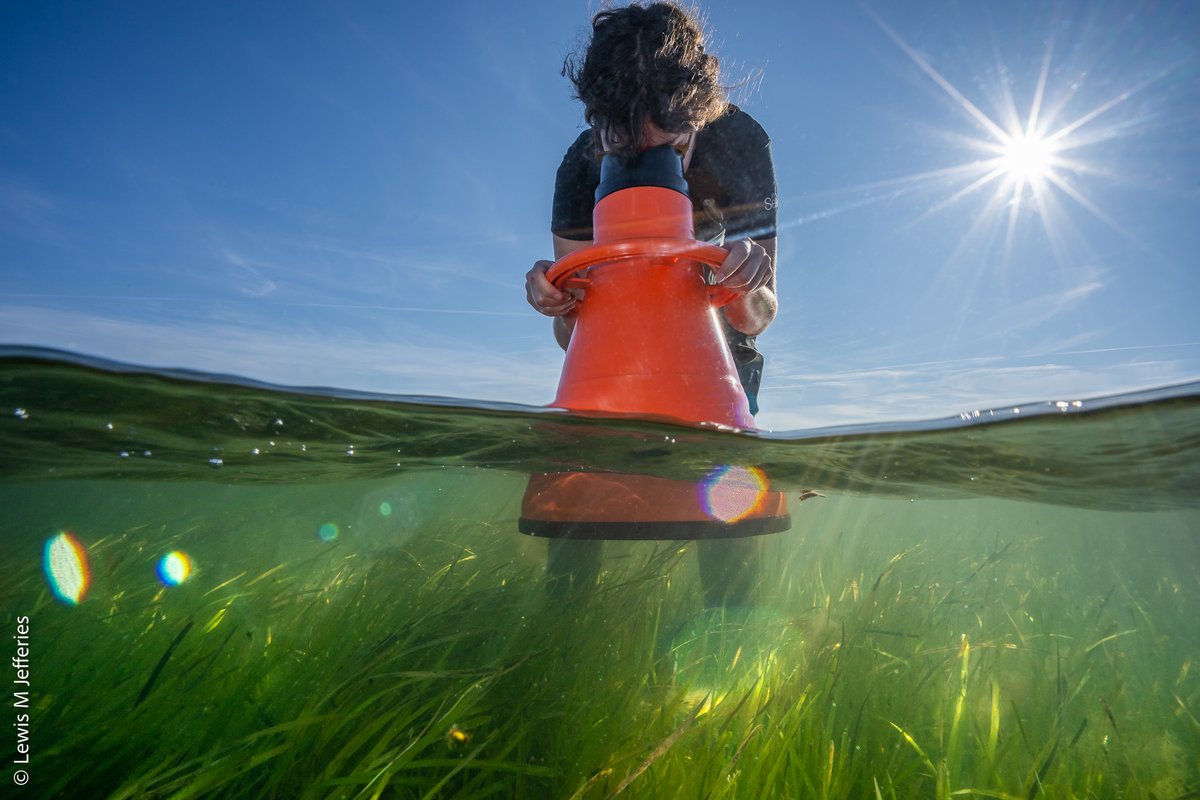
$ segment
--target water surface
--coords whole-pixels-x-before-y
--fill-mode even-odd
[[[7,627],[29,626],[30,676],[27,753],[10,746],[10,772],[26,770],[30,796],[447,797],[949,797],[1186,797],[1200,790],[1200,625],[1200,386],[1194,384],[1121,397],[1057,399],[918,424],[755,434],[502,405],[273,387],[220,376],[164,372],[9,347],[0,359],[0,597]],[[756,539],[754,607],[705,612],[693,543],[607,543],[597,584],[564,597],[548,595],[543,574],[547,544],[515,532],[526,478],[539,471],[623,471],[702,482],[719,466],[757,467],[791,500],[792,531]],[[744,626],[728,640],[705,639],[717,676],[689,674],[682,656],[697,629],[711,635],[727,618]]]

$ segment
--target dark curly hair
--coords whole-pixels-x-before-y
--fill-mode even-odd
[[[609,142],[608,152],[629,156],[642,151],[646,136],[646,121],[666,132],[680,132],[690,129],[699,130],[722,115],[728,106],[724,89],[720,84],[718,58],[705,52],[703,27],[695,15],[671,2],[655,2],[646,6],[637,4],[597,12],[592,21],[592,35],[585,52],[567,57],[562,70],[575,87],[575,97],[585,105],[585,119],[593,128],[599,152],[601,132]]]

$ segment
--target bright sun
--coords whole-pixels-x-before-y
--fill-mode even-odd
[[[1002,145],[1000,165],[1006,173],[1010,181],[1018,186],[1029,185],[1035,186],[1051,175],[1055,163],[1054,148],[1048,140],[1038,135],[1017,134]]]
[[[897,182],[918,185],[925,182],[964,178],[967,183],[921,215],[926,218],[990,186],[992,191],[972,230],[1007,215],[1005,258],[1011,250],[1019,219],[1030,211],[1039,218],[1057,253],[1062,251],[1062,241],[1054,219],[1061,218],[1060,195],[1069,198],[1118,232],[1122,226],[1091,201],[1077,185],[1077,178],[1086,174],[1105,174],[1104,166],[1084,161],[1074,152],[1081,148],[1118,137],[1127,125],[1096,125],[1095,121],[1155,82],[1174,72],[1174,67],[1155,74],[1064,124],[1055,118],[1063,106],[1045,103],[1050,74],[1052,48],[1048,43],[1027,114],[1020,113],[1007,83],[999,88],[1003,102],[996,119],[984,112],[943,76],[878,15],[868,12],[879,26],[929,78],[933,80],[974,123],[975,132],[963,138],[971,149],[984,156],[956,166],[914,175]]]

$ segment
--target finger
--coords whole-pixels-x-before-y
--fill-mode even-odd
[[[568,314],[573,313],[576,307],[576,301],[573,300],[563,304],[544,305],[532,304],[534,309],[543,315],[553,317],[564,316]]]
[[[532,307],[541,314],[548,316],[561,316],[574,310],[579,300],[572,295],[564,293],[561,299],[556,299],[541,296],[527,289],[527,300]]]
[[[727,279],[721,284],[733,290],[745,294],[753,293],[764,287],[772,284],[774,276],[774,263],[767,250],[757,243],[751,242],[747,257]]]
[[[714,277],[718,283],[725,284],[737,273],[752,251],[751,241],[747,240],[740,240],[731,244],[728,248],[729,254],[715,272]]]
[[[757,291],[772,284],[775,271],[774,264],[769,255],[764,250],[763,257],[761,261],[752,284],[748,290],[748,293]]]
[[[769,286],[771,281],[771,271],[768,269],[762,269],[759,273],[753,285],[748,291],[748,293],[755,292]]]
[[[532,284],[527,284],[527,299],[530,304],[539,309],[567,304],[572,298],[568,295],[560,293],[547,293],[539,290],[536,286]]]
[[[558,301],[533,297],[528,297],[529,302],[538,312],[548,316],[560,316],[573,310],[578,301],[572,296],[568,295],[563,300]]]
[[[730,255],[722,266],[721,270],[725,276],[717,281],[723,286],[739,293],[747,293],[754,290],[759,279],[759,274],[762,270],[766,254],[762,247],[752,243],[748,243],[736,249],[731,249]]]
[[[527,283],[527,289],[532,296],[544,299],[552,299],[557,302],[561,302],[564,294],[546,278],[547,271],[553,266],[553,262],[540,259],[526,275]]]
[[[545,260],[536,262],[526,275],[526,286],[527,302],[541,313],[554,316],[562,313],[562,309],[570,304],[569,296],[555,287],[551,282],[546,279],[546,273],[553,263]]]

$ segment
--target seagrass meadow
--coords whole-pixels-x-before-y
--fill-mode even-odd
[[[4,791],[25,797],[466,798],[1200,798],[1200,407],[1195,386],[939,423],[758,436],[624,419],[587,419],[529,409],[281,389],[208,376],[169,374],[22,350],[0,358],[0,606],[14,659],[19,619],[27,620],[27,700],[7,735]],[[792,530],[755,539],[753,606],[705,610],[695,542],[607,542],[596,581],[556,594],[546,586],[547,542],[516,532],[526,478],[537,470],[623,470],[703,482],[715,465],[753,465],[790,497]]]

